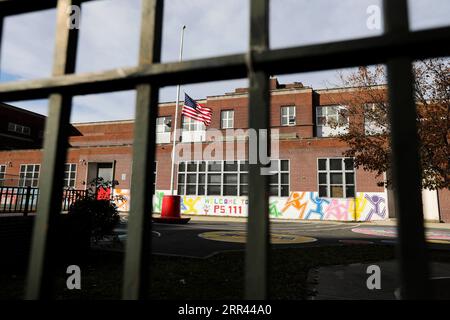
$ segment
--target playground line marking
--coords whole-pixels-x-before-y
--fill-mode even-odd
[[[245,243],[247,233],[244,231],[216,231],[212,232],[205,232],[198,235],[200,237],[207,240],[227,242],[240,243]],[[287,234],[271,233],[271,244],[291,244],[310,243],[318,240],[315,238],[302,236],[291,234]]]

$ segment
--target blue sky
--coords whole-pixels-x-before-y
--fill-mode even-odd
[[[166,0],[164,14],[162,62],[177,61],[180,29],[183,24],[187,25],[184,55],[184,59],[193,59],[245,52],[248,47],[248,25],[249,3],[244,0],[215,1],[211,0]],[[278,48],[379,35],[383,30],[369,30],[366,25],[368,15],[366,11],[370,5],[381,5],[381,0],[271,0],[270,38],[271,48]],[[140,20],[140,0],[102,0],[83,4],[77,62],[77,72],[97,71],[135,65],[137,61]],[[55,33],[55,9],[41,12],[9,17],[5,21],[0,63],[0,82],[50,77]],[[75,97],[72,118],[72,122],[129,119],[134,117],[134,91]],[[410,11],[411,29],[415,30],[450,25],[450,0],[410,0]],[[182,86],[182,90],[199,99],[232,91],[236,87],[247,86],[247,79]],[[324,72],[279,76],[280,83],[299,81],[316,88],[332,87],[338,83],[336,69]],[[14,104],[43,114],[47,113],[47,100],[16,102]],[[160,101],[175,101],[176,87],[161,88]]]

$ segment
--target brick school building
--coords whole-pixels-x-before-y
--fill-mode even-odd
[[[388,199],[387,189],[376,184],[384,177],[376,177],[374,173],[354,168],[352,159],[342,157],[347,147],[336,135],[345,131],[354,119],[342,117],[340,99],[353,88],[315,90],[300,83],[279,84],[277,79],[271,79],[271,109],[272,149],[270,183],[270,215],[275,218],[292,219],[363,221],[396,218]],[[246,88],[239,88],[233,92],[218,96],[211,96],[197,102],[213,110],[211,125],[207,128],[200,122],[181,116],[181,103],[178,116],[177,155],[173,183],[174,192],[182,196],[182,213],[189,215],[247,216],[248,166],[249,157],[247,147],[252,135],[248,131],[248,97]],[[72,124],[65,170],[64,185],[69,188],[85,189],[94,178],[102,177],[106,180],[118,180],[113,192],[123,196],[118,205],[121,211],[127,212],[129,208],[133,139],[133,120]],[[175,108],[175,103],[160,103],[156,127],[156,147],[154,213],[161,209],[162,196],[171,192],[171,162]],[[42,151],[38,145],[19,145],[0,150],[0,184],[4,186],[30,186],[38,188]],[[425,189],[423,196],[425,220],[450,222],[450,190],[429,191]],[[22,112],[17,108],[2,108],[1,113],[10,114],[9,118],[2,116],[0,122],[10,122],[14,124],[5,123],[6,132],[8,127],[21,131],[8,134],[26,137],[41,137],[42,121],[33,129],[33,121],[21,124],[21,117],[14,117],[10,113]],[[340,126],[329,126],[330,121],[336,121]]]

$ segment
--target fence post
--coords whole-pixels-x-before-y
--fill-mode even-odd
[[[29,208],[29,202],[31,194],[31,186],[27,186],[26,193],[25,201],[24,216],[28,216]]]
[[[40,190],[39,203],[37,209],[37,215],[34,223],[32,240],[26,285],[26,300],[46,299],[50,297],[52,292],[54,276],[53,267],[57,256],[53,250],[58,218],[61,212],[61,201],[63,186],[63,179],[64,167],[67,151],[68,132],[72,103],[72,96],[66,92],[54,92],[49,95],[49,110],[45,126],[44,149],[43,147],[41,174],[39,181]],[[67,8],[72,5],[81,6],[81,0],[58,0],[56,11],[56,27],[55,46],[52,76],[61,76],[74,73],[76,60],[78,29],[67,28]]]
[[[260,173],[268,165],[263,163],[265,159],[257,159],[257,163],[251,163],[250,158],[250,141],[248,145],[249,158],[248,207],[247,238],[245,261],[245,298],[249,300],[262,300],[268,297],[267,273],[269,248],[269,210],[268,206],[269,196],[269,177]],[[259,68],[255,69],[252,61],[254,53],[260,53],[269,49],[269,1],[251,0],[250,43],[248,67],[249,89],[249,128],[256,131],[257,139],[257,158],[261,153],[261,149],[270,152],[270,98],[269,75],[266,71]],[[266,141],[261,142],[263,132],[267,132]]]
[[[418,136],[416,102],[414,98],[414,76],[412,68],[412,60],[407,57],[398,57],[387,60],[387,76],[390,108],[389,115],[391,128],[392,176],[395,199],[395,212],[397,217],[399,270],[401,286],[401,299],[428,299],[432,297],[428,259],[428,247],[426,243],[421,190],[421,171]],[[400,35],[409,33],[408,8],[406,0],[390,1],[384,0],[386,34],[391,35]]]
[[[151,248],[151,232],[152,196],[154,192],[153,183],[153,165],[155,158],[155,130],[158,102],[159,88],[153,84],[143,83],[136,87],[136,113],[134,129],[133,156],[131,187],[131,199],[128,226],[128,236],[125,255],[123,288],[122,293],[123,300],[133,300],[145,298],[148,293],[149,279],[149,263]],[[142,5],[142,12],[139,63],[140,66],[149,66],[160,62],[163,8],[164,0],[143,0]]]

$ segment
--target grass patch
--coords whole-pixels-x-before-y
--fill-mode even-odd
[[[242,299],[243,295],[244,273],[244,252],[229,252],[217,255],[207,259],[199,259],[163,256],[152,256],[151,282],[150,299],[181,299],[185,300],[204,299]],[[394,247],[379,245],[353,245],[347,246],[309,247],[294,249],[280,249],[272,250],[269,276],[270,294],[271,299],[304,299],[309,295],[307,281],[308,272],[311,268],[323,266],[387,260],[394,258]],[[67,278],[64,267],[59,267],[56,271],[56,288],[55,293],[56,299],[79,299],[83,300],[100,299],[120,299],[123,268],[123,254],[115,252],[93,251],[85,264],[81,265],[82,275],[82,290],[68,290],[65,283]],[[1,288],[0,293],[0,299],[22,299],[25,280],[25,271],[16,269],[2,270],[0,277]],[[432,251],[431,261],[450,262],[450,257],[447,251]]]
[[[202,299],[242,299],[244,290],[244,252],[229,252],[217,255],[207,259],[199,259],[163,256],[152,256],[151,282],[150,299],[181,299],[185,300]],[[270,296],[274,299],[305,299],[308,295],[307,275],[311,268],[320,266],[386,260],[394,258],[394,247],[377,245],[354,245],[352,246],[308,247],[298,249],[280,249],[272,250],[270,258]],[[56,271],[55,295],[57,299],[80,299],[84,300],[99,299],[120,299],[123,268],[123,254],[115,252],[93,251],[86,263],[80,266],[82,271],[82,290],[68,290],[65,283],[68,276],[65,272],[65,267],[59,267]],[[0,299],[21,299],[25,280],[24,271],[11,271],[1,272],[0,279],[2,286],[0,293]]]

